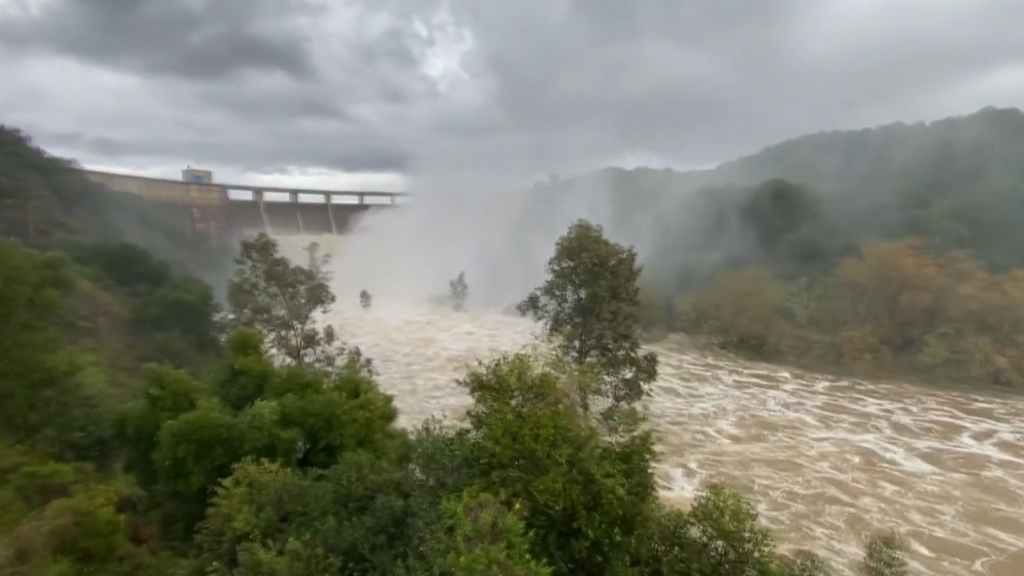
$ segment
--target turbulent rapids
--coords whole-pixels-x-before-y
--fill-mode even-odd
[[[892,527],[906,533],[912,544],[911,555],[921,574],[1008,576],[1024,575],[1024,399],[975,395],[895,384],[864,383],[795,372],[688,351],[678,343],[666,342],[654,347],[660,357],[660,375],[648,408],[659,430],[661,455],[657,473],[665,498],[685,503],[705,481],[722,480],[751,494],[783,545],[814,548],[849,573],[867,531]],[[395,396],[403,425],[413,426],[430,415],[457,417],[469,400],[453,382],[471,362],[535,343],[536,326],[524,319],[476,307],[460,314],[427,304],[431,290],[443,290],[445,285],[424,287],[423,303],[389,298],[369,287],[375,298],[370,309],[359,307],[360,275],[340,261],[333,266],[338,303],[329,321],[374,360],[382,387]],[[341,245],[337,238],[282,238],[287,253],[301,255],[300,246],[317,240],[338,257]]]

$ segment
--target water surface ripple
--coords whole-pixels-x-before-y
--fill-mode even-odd
[[[910,537],[913,560],[922,574],[1024,576],[1024,400],[920,388],[909,385],[854,382],[741,362],[665,344],[652,347],[660,355],[660,376],[647,407],[659,431],[660,460],[656,473],[665,499],[686,503],[703,482],[721,480],[750,493],[783,545],[813,548],[830,558],[844,573],[851,573],[867,530],[895,527]],[[366,311],[340,304],[330,321],[374,360],[382,386],[396,397],[402,425],[412,426],[431,415],[458,417],[469,401],[453,381],[475,361],[534,343],[536,326],[523,319],[494,312],[471,311],[462,313],[426,306],[393,307],[380,303]]]

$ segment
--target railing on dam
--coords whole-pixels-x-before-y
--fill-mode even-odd
[[[404,193],[367,191],[322,190],[243,185],[163,179],[90,170],[81,170],[87,178],[112,190],[135,195],[167,205],[167,218],[177,218],[194,230],[210,237],[223,239],[232,237],[234,233],[257,229],[277,234],[301,233],[343,233],[350,228],[358,215],[368,210],[391,207],[404,203],[407,197]]]
[[[327,190],[288,188],[232,184],[191,182],[82,169],[83,174],[88,178],[113,190],[135,194],[156,201],[196,206],[222,205],[231,201],[253,201],[334,204],[372,206],[389,206],[403,203],[408,195],[396,192]]]

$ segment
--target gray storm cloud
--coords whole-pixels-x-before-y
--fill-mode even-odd
[[[625,152],[656,155],[672,166],[704,165],[728,160],[779,140],[815,130],[855,128],[898,120],[918,121],[962,113],[988,105],[1015,106],[1024,103],[1024,3],[980,0],[862,2],[854,0],[740,0],[732,2],[569,0],[464,0],[323,2],[312,0],[241,0],[173,2],[150,0],[47,0],[38,9],[16,10],[12,1],[0,8],[0,59],[6,70],[0,101],[5,121],[40,134],[43,146],[63,132],[88,135],[61,148],[108,165],[140,166],[184,160],[218,166],[289,166],[360,171],[417,171],[428,156],[431,169],[504,171],[514,166],[522,175],[580,172],[614,162]]]
[[[265,174],[267,167],[406,174],[417,203],[409,208],[364,220],[365,230],[347,239],[343,256],[350,274],[413,297],[444,292],[446,281],[465,269],[479,302],[507,303],[536,284],[555,240],[576,217],[603,223],[612,239],[635,244],[648,262],[684,258],[673,251],[680,228],[700,228],[699,216],[689,216],[685,189],[657,197],[624,195],[601,178],[546,197],[522,192],[547,174],[575,174],[612,164],[627,154],[661,158],[670,166],[708,165],[750,153],[766,145],[802,133],[935,118],[982,108],[1024,105],[1024,3],[977,0],[863,2],[854,0],[740,0],[733,2],[570,0],[403,0],[335,2],[308,0],[241,0],[170,2],[151,0],[49,0],[40,4],[7,2],[0,9],[0,62],[6,71],[0,99],[3,121],[38,135],[39,143],[101,165],[145,169],[154,165],[197,164]]]

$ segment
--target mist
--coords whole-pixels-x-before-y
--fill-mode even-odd
[[[337,294],[344,301],[366,288],[380,302],[422,304],[447,295],[448,282],[464,270],[470,289],[469,307],[505,309],[541,283],[556,241],[574,220],[583,218],[603,226],[609,239],[635,247],[644,268],[641,280],[645,287],[673,296],[701,286],[722,270],[758,265],[789,279],[821,273],[869,239],[921,235],[962,248],[961,237],[971,238],[973,252],[994,269],[1018,265],[1021,209],[995,177],[1020,172],[1014,153],[988,157],[973,153],[980,139],[1008,149],[1024,119],[1021,111],[985,109],[969,116],[913,126],[896,125],[852,132],[833,132],[799,138],[709,170],[679,172],[670,170],[609,168],[575,177],[542,180],[520,159],[503,166],[499,157],[474,170],[454,163],[421,161],[410,174],[410,202],[399,208],[367,212],[345,236],[281,240],[300,258],[299,245],[316,239],[332,255]]]
[[[345,236],[305,236],[295,240],[282,239],[292,257],[301,258],[300,245],[316,240],[332,258],[330,266],[339,298],[353,298],[364,288],[374,295],[376,302],[427,303],[447,294],[448,282],[464,270],[470,289],[469,307],[502,309],[519,301],[544,280],[546,261],[552,256],[556,242],[573,221],[582,218],[605,226],[606,235],[615,241],[636,246],[641,256],[659,254],[657,226],[636,226],[616,215],[617,195],[602,179],[589,179],[560,187],[514,188],[515,180],[499,173],[488,174],[479,171],[469,174],[428,169],[412,175],[409,202],[400,208],[367,212]],[[663,201],[652,205],[648,199],[642,210],[654,218],[670,210],[678,215],[678,202]]]

